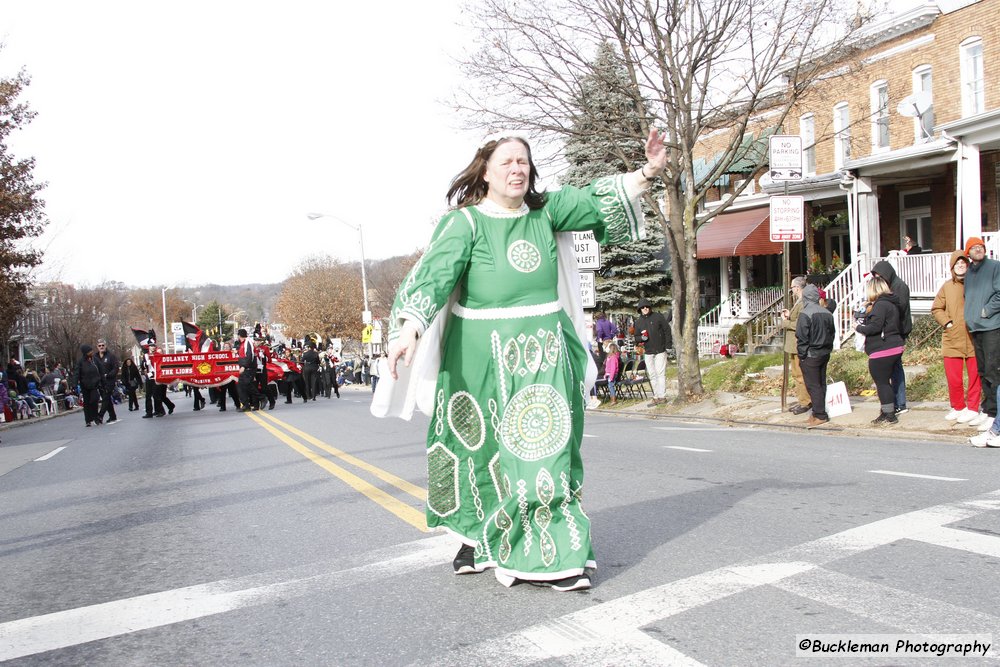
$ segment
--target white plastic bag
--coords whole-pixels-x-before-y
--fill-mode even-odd
[[[846,385],[843,381],[840,381],[827,385],[825,402],[827,414],[830,419],[851,413],[852,409]]]

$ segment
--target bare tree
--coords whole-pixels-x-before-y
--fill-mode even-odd
[[[370,263],[368,269],[369,299],[374,318],[379,319],[387,317],[392,307],[393,302],[401,284],[422,253],[416,252],[407,255],[394,257]]]
[[[298,339],[310,333],[316,333],[325,338],[336,336],[360,338],[363,304],[360,272],[355,264],[342,263],[327,256],[306,258],[285,282],[276,305],[276,317],[287,326],[287,334]]]
[[[464,58],[463,69],[472,84],[455,103],[473,126],[494,130],[514,127],[532,132],[551,150],[556,141],[573,137],[580,113],[586,115],[588,132],[606,135],[610,145],[627,138],[640,145],[652,125],[667,132],[669,159],[663,178],[664,201],[647,200],[664,226],[672,269],[673,327],[678,346],[679,388],[682,400],[703,393],[697,347],[698,307],[696,230],[726,209],[743,188],[726,195],[720,205],[699,218],[699,210],[711,188],[736,160],[752,160],[756,171],[766,163],[766,152],[743,141],[751,125],[780,126],[799,98],[830,61],[843,57],[847,42],[849,8],[837,4],[845,0],[559,0],[526,3],[515,0],[481,0],[468,10],[480,32],[482,48]],[[604,84],[649,113],[641,118],[634,136],[622,136],[628,124],[608,121],[607,113],[589,112],[582,82],[604,78]],[[629,74],[624,85],[593,65],[600,45],[612,44]],[[719,156],[705,168],[696,168],[696,147],[710,133]],[[630,169],[638,168],[631,155],[614,155]]]

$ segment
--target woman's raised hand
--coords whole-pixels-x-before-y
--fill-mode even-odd
[[[659,174],[665,169],[667,160],[667,150],[664,144],[666,137],[666,133],[661,133],[655,128],[651,128],[650,132],[645,145],[645,153],[647,160],[648,171],[652,171],[655,174]]]

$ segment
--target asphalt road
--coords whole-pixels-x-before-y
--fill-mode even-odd
[[[181,399],[173,416],[144,420],[125,410],[119,424],[85,429],[79,414],[3,431],[0,449],[0,660],[20,665],[694,665],[845,664],[843,656],[796,657],[797,642],[819,636],[889,635],[925,641],[929,634],[1000,640],[1000,452],[942,443],[853,438],[718,427],[713,424],[594,415],[587,421],[585,505],[592,520],[598,569],[590,592],[562,594],[524,584],[506,590],[489,574],[455,577],[449,564],[458,546],[446,536],[421,531],[425,421],[375,420],[367,412],[369,394],[345,389],[343,398],[279,406],[272,413],[192,412],[190,400]],[[913,652],[905,657],[849,657],[850,664],[925,664],[938,658]],[[966,657],[950,664],[995,664],[1000,652],[992,647],[986,658]]]

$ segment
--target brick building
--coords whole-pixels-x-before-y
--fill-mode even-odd
[[[861,50],[847,62],[836,62],[814,83],[779,127],[770,124],[767,112],[753,119],[746,140],[763,142],[771,132],[801,135],[805,149],[803,180],[789,184],[788,193],[804,196],[807,239],[789,249],[792,273],[805,273],[808,259],[815,254],[815,267],[828,267],[839,258],[846,266],[829,287],[843,307],[837,325],[847,336],[850,307],[862,287],[862,277],[876,260],[888,257],[912,289],[915,313],[925,308],[947,274],[947,255],[971,236],[983,236],[994,255],[1000,255],[1000,29],[1000,0],[956,0],[927,4],[871,25]],[[719,195],[736,187],[742,178],[755,180],[734,206],[698,232],[699,268],[705,283],[719,282],[721,297],[739,275],[740,287],[780,285],[780,245],[767,241],[767,198],[784,191],[784,184],[770,182],[765,170],[757,174],[735,173],[717,183]],[[923,255],[897,255],[904,236],[911,236],[923,250]],[[705,136],[698,148],[706,164],[714,153],[713,136]],[[727,252],[723,238],[742,239]],[[739,271],[732,263],[739,256]]]

